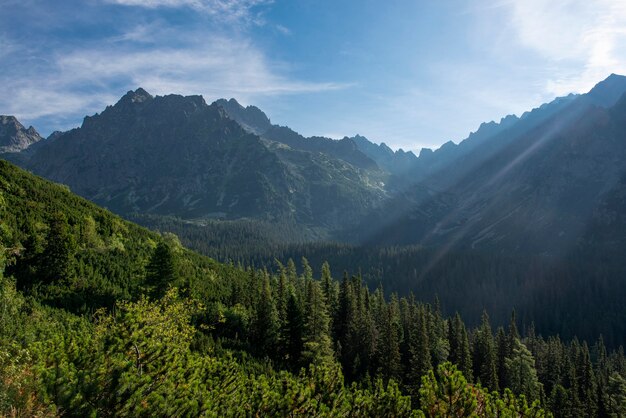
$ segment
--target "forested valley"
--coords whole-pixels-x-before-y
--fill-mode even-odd
[[[523,326],[512,308],[507,327],[492,327],[487,310],[478,326],[467,326],[460,315],[443,315],[440,300],[417,294],[401,296],[379,286],[371,291],[357,271],[337,271],[326,262],[314,268],[306,259],[278,263],[272,270],[224,264],[185,249],[175,235],[154,233],[128,222],[72,194],[66,187],[40,179],[2,160],[0,166],[2,266],[0,298],[0,414],[8,416],[480,416],[568,417],[591,416],[620,417],[626,415],[626,360],[622,347],[607,347],[601,335],[585,340],[538,334],[531,323]]]

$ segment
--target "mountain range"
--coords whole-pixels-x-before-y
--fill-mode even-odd
[[[597,243],[621,248],[625,244],[626,224],[622,219],[626,147],[626,76],[611,75],[586,94],[565,96],[518,116],[509,115],[496,122],[485,123],[458,144],[449,141],[435,151],[424,149],[418,155],[375,143],[359,135],[338,140],[322,137],[304,137],[288,127],[272,124],[268,116],[256,106],[242,106],[234,99],[220,99],[208,105],[201,96],[153,96],[141,88],[130,92],[100,113],[86,117],[80,127],[42,139],[33,127],[25,129],[15,118],[3,115],[0,136],[3,156],[40,175],[67,185],[75,192],[122,215],[174,216],[188,221],[253,219],[299,226],[304,237],[381,245],[416,244],[432,247],[479,249],[498,252],[563,255],[582,245]]]

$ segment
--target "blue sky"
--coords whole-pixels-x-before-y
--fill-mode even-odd
[[[43,135],[81,125],[82,118],[116,102],[126,91],[141,86],[153,94],[202,94],[208,102],[224,97],[259,106],[276,123],[289,126],[303,134],[337,137],[359,133],[374,141],[413,150],[438,146],[449,140],[459,141],[484,122],[523,112],[569,92],[584,92],[613,72],[626,74],[626,3],[614,0],[389,0],[385,2],[364,0],[0,0],[0,82],[4,88],[0,100],[0,114],[15,114],[25,125],[34,125]]]

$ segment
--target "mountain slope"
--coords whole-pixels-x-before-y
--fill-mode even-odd
[[[437,246],[461,246],[509,252],[519,251],[542,254],[563,254],[584,243],[593,232],[587,228],[603,215],[601,209],[608,194],[619,195],[620,181],[626,171],[626,146],[623,99],[614,106],[607,108],[592,104],[586,95],[568,101],[566,106],[546,117],[528,114],[510,128],[498,134],[459,159],[454,167],[445,170],[446,177],[435,181],[442,191],[437,196],[404,206],[396,218],[370,236],[370,240],[400,243],[415,242]],[[437,215],[428,219],[421,214],[435,200],[445,196],[449,196],[448,203]],[[517,126],[530,118],[535,118],[529,126]],[[589,95],[604,87],[601,82]]]
[[[207,105],[201,96],[184,97],[175,95],[153,97],[142,89],[127,93],[118,103],[91,117],[86,117],[81,127],[42,142],[23,165],[36,173],[69,186],[73,191],[120,214],[134,213],[178,216],[182,218],[256,218],[270,221],[295,222],[308,226],[326,228],[349,222],[355,214],[368,210],[385,196],[383,190],[368,173],[345,162],[314,153],[273,146],[257,136],[248,132],[228,116],[218,104]]]
[[[296,150],[325,154],[329,157],[342,160],[360,169],[376,170],[378,168],[373,160],[360,151],[356,143],[350,137],[339,140],[317,136],[306,138],[288,127],[271,124],[270,120],[261,110],[254,106],[243,107],[234,99],[227,100],[221,99],[213,103],[224,109],[228,116],[236,121],[247,130],[258,135],[267,140],[277,142]]]

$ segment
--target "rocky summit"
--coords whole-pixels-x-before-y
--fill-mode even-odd
[[[358,218],[354,214],[363,214],[385,196],[376,177],[342,159],[263,139],[231,118],[219,103],[208,105],[201,96],[187,96],[171,95],[154,97],[141,88],[124,95],[114,106],[108,106],[103,112],[85,118],[81,127],[54,136],[53,140],[45,141],[24,164],[36,173],[67,185],[75,192],[118,213],[127,215],[133,213],[177,216],[185,219],[208,218],[230,219],[253,218],[274,221],[291,221],[318,227],[332,228]]]
[[[0,154],[5,153],[13,153],[22,151],[42,139],[38,132],[32,126],[27,129],[13,116],[6,116],[0,115]]]

